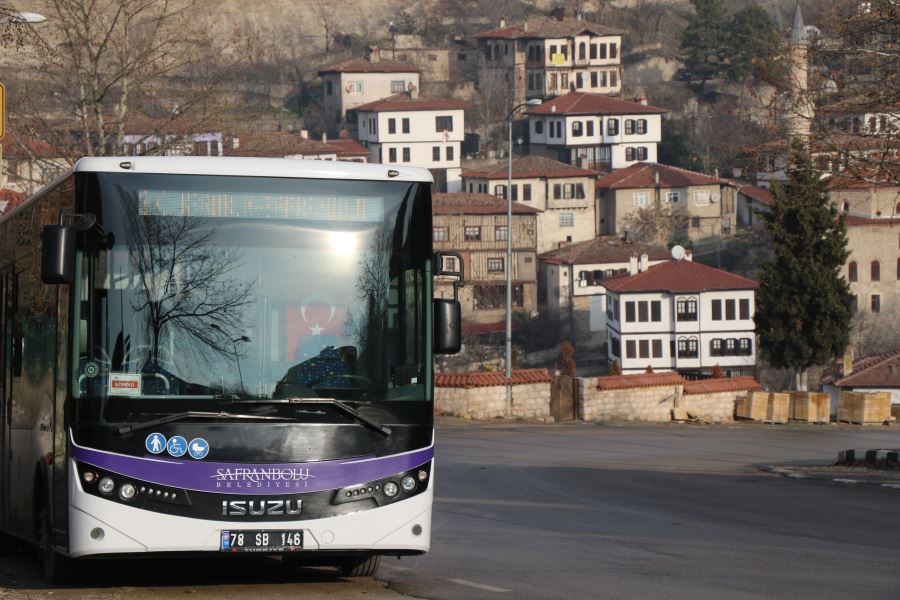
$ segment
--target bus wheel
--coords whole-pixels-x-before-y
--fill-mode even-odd
[[[70,580],[72,575],[70,559],[53,550],[51,541],[52,527],[50,520],[49,508],[44,504],[41,508],[39,519],[39,547],[41,554],[45,579],[50,583],[59,584]]]
[[[361,555],[349,557],[345,559],[340,563],[339,568],[342,576],[347,577],[363,577],[374,576],[380,564],[380,555],[370,554],[361,554]]]

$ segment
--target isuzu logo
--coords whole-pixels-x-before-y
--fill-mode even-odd
[[[222,516],[263,516],[296,515],[300,514],[302,500],[298,499],[291,500],[242,500],[222,501],[221,505],[222,509]]]

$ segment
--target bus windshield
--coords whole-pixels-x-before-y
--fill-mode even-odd
[[[352,402],[430,401],[430,338],[426,320],[426,300],[430,298],[430,209],[427,185],[407,182],[326,180],[186,175],[90,173],[81,209],[97,217],[96,225],[79,236],[75,301],[73,395],[102,402],[106,421],[121,420],[135,412],[118,408],[139,405],[142,413],[190,410],[211,400],[261,401],[294,398],[330,398]]]

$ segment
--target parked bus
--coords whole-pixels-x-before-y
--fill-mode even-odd
[[[380,555],[414,555],[429,551],[433,489],[433,354],[459,351],[459,301],[432,298],[433,276],[461,274],[443,272],[431,244],[431,174],[424,169],[335,162],[245,158],[84,158],[68,173],[0,221],[0,528],[41,548],[47,579],[61,580],[83,559],[163,553],[277,554],[338,566],[348,576],[374,574]]]

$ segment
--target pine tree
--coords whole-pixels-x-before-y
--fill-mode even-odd
[[[808,154],[803,148],[795,144],[787,182],[774,188],[772,211],[764,216],[764,226],[771,237],[774,260],[761,265],[755,320],[761,357],[774,367],[795,369],[797,389],[805,390],[807,369],[812,366],[825,363],[843,353],[849,341],[850,326],[856,300],[841,272],[848,255],[846,229],[842,217],[827,198],[824,181],[820,180]]]
[[[725,30],[727,22],[723,0],[690,0],[695,10],[693,15],[689,15],[687,25],[682,33],[681,40],[682,59],[685,65],[691,72],[691,79],[700,79],[703,86],[707,80],[717,77],[722,66],[725,50]]]
[[[724,53],[727,63],[723,68],[725,76],[732,81],[742,81],[751,76],[760,79],[773,79],[782,75],[784,65],[778,59],[783,53],[781,46],[781,37],[771,17],[760,6],[750,6],[736,13],[727,26]]]

